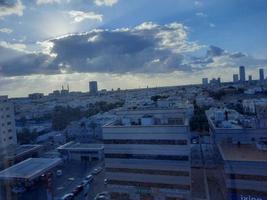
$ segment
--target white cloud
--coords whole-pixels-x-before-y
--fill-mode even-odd
[[[198,0],[194,2],[194,4],[196,7],[200,7],[203,6],[203,2]]]
[[[0,32],[9,34],[13,32],[13,30],[8,28],[0,28]]]
[[[217,26],[213,23],[211,23],[208,25],[212,28],[215,28]]]
[[[112,6],[116,4],[117,2],[118,4],[118,0],[96,0],[94,1],[97,6]]]
[[[26,45],[21,43],[11,43],[4,41],[0,41],[0,47],[2,47],[15,50],[19,51],[26,52]]]
[[[202,12],[198,12],[197,11],[196,16],[201,17],[207,17],[208,15]]]
[[[160,26],[158,26],[158,25],[151,22],[145,22],[135,27],[136,30],[149,30],[154,29]]]
[[[103,15],[94,13],[95,12],[86,12],[74,10],[72,10],[68,12],[69,16],[73,19],[73,23],[76,23],[81,22],[87,19],[91,20],[95,20],[101,22],[102,22],[103,18]]]
[[[8,1],[4,0],[5,1],[0,1],[0,18],[3,17],[10,15],[16,15],[21,16],[23,15],[23,11],[25,7],[22,3],[21,0],[18,0],[14,3],[9,3]]]
[[[37,0],[36,4],[37,2],[37,5],[48,4],[61,3],[61,0]]]
[[[172,23],[167,25],[166,25],[162,28],[158,32],[155,37],[159,39],[160,39],[159,45],[159,49],[167,49],[171,50],[176,53],[180,53],[191,52],[196,51],[202,48],[203,46],[199,45],[195,42],[192,42],[188,41],[188,36],[187,27],[182,24],[178,23]]]
[[[36,3],[38,5],[53,4],[57,3],[58,4],[65,2],[69,3],[71,1],[69,0],[37,0]]]

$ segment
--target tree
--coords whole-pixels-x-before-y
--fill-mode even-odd
[[[22,144],[27,144],[34,143],[35,141],[39,135],[35,130],[31,132],[29,129],[25,128],[23,128],[22,131],[17,134],[17,138],[19,143]]]

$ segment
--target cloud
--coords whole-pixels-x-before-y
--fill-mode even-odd
[[[73,23],[78,23],[88,19],[91,20],[95,20],[101,22],[102,22],[103,18],[103,15],[94,13],[95,12],[86,12],[74,10],[72,10],[68,12],[68,14],[73,21]]]
[[[209,23],[209,25],[211,28],[215,28],[217,26],[213,23]]]
[[[13,32],[13,30],[8,28],[0,28],[0,32],[2,33],[6,33],[9,34]]]
[[[38,5],[53,4],[57,4],[64,3],[64,2],[68,3],[72,0],[36,0],[36,4]]]
[[[0,47],[3,47],[9,49],[13,49],[13,50],[26,52],[26,45],[21,43],[11,43],[4,41],[0,41]]]
[[[203,2],[198,0],[194,2],[194,5],[197,7],[202,7],[203,6]]]
[[[197,11],[196,16],[201,17],[208,17],[208,15],[202,12],[198,12]]]
[[[0,18],[3,17],[11,15],[16,15],[21,16],[23,15],[23,11],[25,7],[24,6],[21,1],[22,0],[0,0]]]
[[[36,4],[39,5],[48,4],[61,3],[61,0],[37,0]]]
[[[257,59],[241,52],[237,52],[231,53],[226,50],[216,46],[211,46],[207,47],[195,41],[189,40],[189,31],[187,27],[180,23],[174,23],[161,25],[150,22],[146,22],[132,28],[124,28],[111,30],[105,29],[97,29],[83,33],[71,34],[49,40],[39,43],[42,47],[43,51],[38,53],[28,52],[26,47],[20,44],[12,44],[5,42],[0,42],[0,74],[6,77],[32,75],[33,74],[53,74],[57,75],[64,74],[87,73],[98,73],[114,75],[139,74],[145,74],[150,75],[175,73],[194,74],[208,69],[233,68],[243,65],[250,67],[261,66],[267,66],[267,59]]]
[[[241,65],[243,65],[247,67],[248,68],[255,68],[255,66],[267,67],[267,59],[259,59],[241,52],[236,52],[232,53],[219,47],[214,46],[210,46],[207,50],[206,55],[201,57],[192,57],[190,62],[189,65],[191,65],[193,69],[201,70],[212,69],[216,69],[220,70],[232,68],[234,69]]]
[[[112,6],[118,3],[118,0],[96,0],[94,1],[97,6]]]

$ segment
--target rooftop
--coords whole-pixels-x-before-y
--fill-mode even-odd
[[[267,162],[267,151],[265,151],[261,150],[256,147],[256,144],[240,144],[224,143],[220,143],[219,145],[219,149],[222,156],[224,160],[229,161],[242,161],[261,162]]]
[[[31,152],[36,151],[42,148],[42,145],[32,145],[28,144],[30,145],[23,145],[9,146],[8,148],[2,149],[1,153],[3,157],[5,157],[7,159],[12,159],[16,157],[19,157]]]
[[[31,180],[38,177],[39,176],[57,166],[61,163],[61,159],[57,158],[52,159],[46,158],[30,158],[28,159],[23,161],[4,170],[0,172],[0,180],[5,180],[20,179]]]
[[[57,148],[59,150],[95,150],[93,151],[98,150],[103,150],[104,148],[103,144],[87,143],[76,143],[72,141],[72,142],[67,143]]]

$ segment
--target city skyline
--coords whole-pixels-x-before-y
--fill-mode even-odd
[[[74,91],[88,91],[88,81],[96,80],[100,83],[99,88],[113,89],[118,88],[129,89],[149,86],[153,87],[192,84],[201,83],[201,77],[207,77],[211,78],[219,76],[225,81],[230,81],[238,66],[244,65],[248,74],[258,78],[258,68],[266,69],[267,65],[266,48],[266,20],[265,22],[267,5],[263,0],[241,2],[221,1],[200,1],[170,0],[162,2],[110,0],[80,1],[66,0],[38,0],[34,1],[16,0],[9,1],[1,0],[0,5],[0,94],[7,94],[13,97],[26,96],[30,93],[37,92],[48,93],[64,84],[69,83]],[[225,18],[226,10],[228,14]]]

